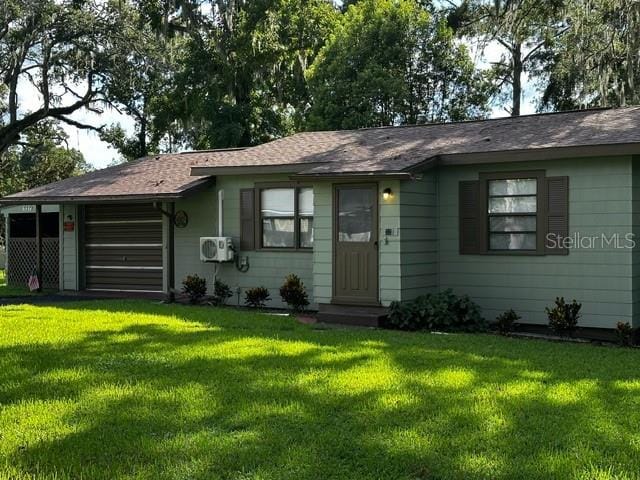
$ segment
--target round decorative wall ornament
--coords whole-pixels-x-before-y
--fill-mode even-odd
[[[183,210],[178,210],[174,215],[174,225],[178,228],[184,228],[187,226],[188,222],[188,217],[187,213]]]

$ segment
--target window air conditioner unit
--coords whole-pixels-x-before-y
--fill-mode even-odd
[[[234,252],[232,240],[230,237],[200,237],[200,259],[204,262],[226,262],[233,261],[234,257]]]

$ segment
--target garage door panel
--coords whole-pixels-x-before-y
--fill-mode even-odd
[[[162,265],[162,249],[145,247],[136,249],[128,247],[109,248],[103,247],[94,247],[86,249],[85,261],[87,265],[108,266],[130,265],[131,266],[157,266]]]
[[[114,270],[92,269],[88,268],[86,272],[86,277],[87,285],[91,285],[89,289],[122,290],[145,291],[158,291],[158,285],[162,283],[162,270],[145,271],[133,270]]]
[[[103,244],[117,241],[121,244],[124,239],[132,243],[162,243],[162,223],[157,223],[149,224],[143,223],[141,224],[120,224],[114,225],[110,224],[90,225],[86,225],[85,230],[85,237],[88,244],[98,243]]]
[[[85,285],[88,290],[141,291],[162,291],[163,281],[163,252],[162,245],[163,235],[161,214],[150,205],[88,205],[85,210],[84,236],[85,244],[84,254],[85,272]]]
[[[159,216],[159,211],[150,204],[116,204],[112,205],[86,205],[84,215],[86,221],[117,220],[152,219],[157,219]]]

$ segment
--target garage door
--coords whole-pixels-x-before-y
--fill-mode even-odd
[[[130,205],[93,205],[85,207],[84,236],[85,254],[84,258],[85,272],[85,286],[86,290],[103,291],[162,292],[163,281],[162,264],[162,214],[150,204],[132,204]]]

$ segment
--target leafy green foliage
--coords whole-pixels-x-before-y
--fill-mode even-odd
[[[267,288],[263,287],[256,287],[245,290],[245,305],[252,308],[265,308],[266,302],[270,300],[270,294]]]
[[[285,135],[302,128],[310,98],[304,73],[312,62],[330,32],[338,14],[337,8],[325,0],[270,0],[266,1],[217,2],[207,14],[193,2],[189,2],[191,15],[180,20],[180,28],[189,34],[171,38],[171,60],[175,69],[152,106],[154,113],[154,130],[168,132],[171,145],[195,148],[215,148],[254,145]],[[185,10],[177,4],[176,15]]]
[[[85,161],[83,155],[77,150],[66,147],[68,137],[56,121],[45,120],[24,131],[24,140],[21,145],[12,147],[5,153],[4,165],[6,169],[6,175],[0,176],[0,196],[43,185],[87,172],[90,168]]]
[[[225,305],[228,299],[234,295],[231,289],[228,284],[217,278],[216,277],[214,284],[213,301],[215,305]]]
[[[480,313],[480,307],[476,304],[466,295],[456,296],[450,288],[441,292],[421,296],[409,302],[393,302],[389,310],[388,323],[389,327],[405,330],[432,330],[455,331],[478,331],[486,329],[485,322]]]
[[[190,304],[196,304],[200,302],[202,298],[206,295],[207,288],[205,279],[195,274],[194,275],[190,275],[185,278],[182,283],[183,287],[182,290],[189,298]]]
[[[126,80],[126,75],[133,70],[127,68],[128,53],[137,45],[137,29],[131,28],[119,2],[106,2],[67,0],[3,0],[0,9],[0,127],[0,154],[19,142],[23,133],[45,119],[54,119],[82,128],[96,128],[69,117],[74,112],[86,107],[98,113],[100,106],[110,103],[109,88]],[[18,93],[34,88],[37,94],[31,94],[32,99],[40,102],[26,110]]]
[[[556,333],[564,335],[569,335],[573,333],[577,327],[578,321],[580,317],[580,310],[582,305],[574,300],[570,304],[566,303],[563,297],[556,297],[555,304],[552,308],[546,307],[545,310],[549,320],[549,327]]]
[[[23,140],[20,145],[11,146],[0,157],[0,197],[31,188],[33,188],[87,172],[90,168],[79,151],[66,147],[67,136],[56,121],[48,120],[43,120],[23,132]],[[5,235],[5,223],[0,217],[0,245]]]
[[[600,107],[634,105],[640,104],[640,54],[640,7],[635,0],[572,0],[566,3],[565,13],[566,33],[556,40],[550,53],[547,68],[538,73],[539,83],[543,90],[543,95],[539,103],[540,109],[564,110],[582,107]]]
[[[617,322],[615,331],[618,341],[621,346],[631,346],[634,341],[634,336],[636,332],[629,322]]]
[[[303,312],[309,304],[308,295],[305,286],[299,277],[294,274],[289,274],[280,288],[280,294],[282,301],[291,307],[296,312]]]
[[[314,101],[310,109],[309,129],[343,129],[483,117],[487,112],[487,85],[475,70],[466,48],[455,40],[452,30],[448,28],[443,20],[431,15],[414,0],[361,0],[349,7],[307,74]]]
[[[489,45],[499,46],[502,51],[500,58],[491,64],[490,75],[500,102],[507,105],[507,109],[512,116],[520,115],[523,92],[523,76],[545,68],[553,42],[567,30],[562,21],[563,15],[564,0],[495,0],[490,2],[483,0],[471,0],[461,4],[453,12],[449,11],[449,21],[457,27],[462,34],[471,36],[478,49],[483,52]]]
[[[521,318],[513,309],[509,309],[496,317],[496,325],[498,332],[502,335],[506,335],[513,331],[517,323]]]

